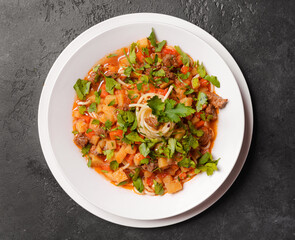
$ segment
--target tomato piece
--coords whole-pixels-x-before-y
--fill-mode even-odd
[[[157,89],[157,93],[162,95],[165,96],[168,91],[168,88],[164,89]]]
[[[139,61],[139,62],[143,63],[144,59],[144,56],[141,51],[138,51],[136,54],[136,56]]]
[[[189,69],[190,68],[185,65],[184,64],[181,68],[181,72],[184,74],[186,74],[188,71]]]
[[[175,50],[176,49],[168,46],[167,46],[162,49],[162,53],[167,54],[178,55],[177,51]]]
[[[203,79],[201,79],[200,82],[200,86],[203,87],[208,87],[209,83],[207,80]]]
[[[184,172],[182,172],[179,176],[180,179],[185,179],[187,176],[188,175]]]
[[[111,171],[109,164],[110,163],[104,163],[100,165],[101,170],[110,171]]]
[[[92,137],[93,135],[94,137],[95,133],[96,132],[92,131],[88,133],[86,131],[85,134],[90,140]]]
[[[110,130],[109,135],[112,140],[117,140],[119,137],[121,139],[123,136],[123,130],[118,130],[120,129],[112,131],[111,132]]]
[[[108,95],[110,94],[106,91],[106,86],[104,82],[103,85],[102,83],[100,90],[101,88],[101,95],[99,95],[103,98],[104,98]]]
[[[155,179],[155,176],[153,175],[149,177],[148,177],[146,181],[149,187],[150,185],[150,188],[153,184],[153,180]]]
[[[206,123],[202,120],[196,123],[196,127],[199,128],[205,125],[203,124]]]
[[[82,115],[84,116],[81,116],[81,120],[82,118],[86,123],[90,124],[89,123],[91,119],[91,117],[86,115]]]

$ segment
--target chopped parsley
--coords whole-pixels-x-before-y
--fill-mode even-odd
[[[206,71],[204,66],[202,62],[200,65],[198,60],[197,62],[197,71],[200,77],[204,78],[206,75]]]
[[[88,128],[86,131],[86,133],[89,133],[93,131],[92,129]]]
[[[88,112],[96,112],[96,103],[91,103],[91,104],[88,109]]]
[[[142,143],[139,147],[139,150],[141,154],[145,157],[147,157],[150,152],[150,150],[147,144],[146,143]]]
[[[211,76],[207,75],[203,78],[206,80],[210,82],[215,86],[218,88],[220,88],[220,83],[217,78],[216,76]]]
[[[182,62],[184,65],[189,67],[190,63],[190,59],[187,54],[183,52],[179,46],[175,46],[176,51],[181,55],[181,58]]]
[[[111,58],[117,56],[117,54],[110,54],[106,57],[109,58]]]
[[[127,136],[126,134],[126,138],[132,142],[144,142],[144,140],[139,136],[137,132],[133,132],[129,133]]]
[[[87,109],[86,106],[82,105],[83,106],[79,106],[78,109],[78,110],[81,115],[85,115],[84,114]]]
[[[145,158],[140,161],[140,165],[149,164],[149,159],[147,158]]]
[[[105,78],[106,82],[106,90],[108,93],[113,95],[114,94],[114,90],[115,88],[117,89],[121,89],[121,85],[115,80],[112,78],[107,77]]]
[[[196,108],[198,113],[199,112],[202,110],[204,104],[205,106],[207,103],[207,95],[204,93],[200,91],[198,94]]]
[[[155,193],[157,195],[163,195],[164,193],[163,184],[158,183],[157,181],[153,180]]]
[[[109,106],[113,106],[116,102],[115,98],[114,100],[113,100],[107,105]]]
[[[110,164],[110,168],[114,171],[116,171],[119,167],[119,163],[115,160],[113,161],[111,161]]]
[[[81,152],[83,157],[88,154],[92,145],[90,144],[88,144],[88,145],[82,148]]]
[[[114,155],[114,150],[112,149],[108,149],[110,150],[103,151],[103,153],[107,158],[107,160],[110,160]]]

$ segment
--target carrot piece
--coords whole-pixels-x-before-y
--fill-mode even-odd
[[[86,131],[85,134],[89,139],[92,139],[90,138],[96,134],[94,133],[96,132],[92,131],[88,133]]]
[[[157,89],[157,93],[165,96],[168,91],[168,88],[164,89]]]
[[[104,164],[100,165],[101,170],[110,171],[111,171],[110,167],[108,163],[102,163]]]
[[[119,137],[121,139],[123,136],[123,130],[118,130],[120,129],[112,131],[111,132],[110,130],[109,135],[112,140],[117,140]]]
[[[181,72],[184,74],[186,74],[188,71],[189,69],[190,68],[185,65],[184,64],[181,68]]]
[[[210,84],[209,83],[207,80],[203,79],[201,79],[200,82],[200,86],[202,87],[206,87]]]
[[[103,85],[102,83],[100,90],[101,88],[101,95],[99,95],[103,98],[104,98],[108,95],[110,94],[106,91],[106,87],[105,82]]]
[[[126,161],[131,165],[133,165],[133,161],[135,154],[129,154],[127,158],[126,156]]]
[[[185,179],[187,176],[188,175],[184,172],[182,172],[179,176],[180,179]]]
[[[167,54],[177,55],[178,54],[176,50],[173,48],[167,46],[162,49],[162,53]]]
[[[82,118],[86,123],[90,124],[89,123],[91,119],[91,117],[86,115],[82,115],[84,116],[81,116],[81,120]]]

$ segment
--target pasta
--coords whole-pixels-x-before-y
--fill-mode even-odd
[[[81,150],[82,155],[86,158],[88,166],[102,174],[114,184],[126,188],[132,189],[139,194],[146,194],[151,196],[162,195],[166,193],[175,193],[181,190],[185,182],[202,172],[212,175],[217,169],[218,160],[214,160],[211,152],[217,132],[217,122],[219,109],[224,108],[229,100],[222,98],[215,93],[214,88],[221,86],[216,76],[208,75],[203,64],[195,61],[178,46],[168,46],[165,40],[158,42],[153,30],[148,38],[144,38],[129,46],[118,50],[102,58],[88,73],[84,79],[78,79],[75,84],[76,98],[72,109],[74,142]]]

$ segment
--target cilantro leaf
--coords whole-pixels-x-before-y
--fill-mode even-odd
[[[182,73],[178,75],[181,79],[185,80],[188,79],[189,75],[190,77],[190,72],[185,73],[187,74],[182,74]]]
[[[146,143],[142,143],[139,147],[139,150],[141,154],[145,157],[147,157],[150,152],[150,149],[148,147]]]
[[[142,47],[142,51],[145,55],[149,55],[149,49],[145,47],[143,49]]]
[[[152,31],[149,37],[148,38],[150,41],[152,45],[152,46],[157,47],[156,40],[156,38],[153,27],[152,30]]]
[[[138,134],[137,132],[132,132],[130,133],[125,137],[132,142],[145,142]]]
[[[136,43],[132,43],[130,48],[129,59],[131,63],[131,64],[135,64],[136,62],[136,56],[135,49]]]
[[[189,158],[183,158],[182,160],[178,162],[178,166],[181,167],[189,168],[191,167],[195,168],[196,166],[195,162],[193,161]]]
[[[204,93],[200,91],[197,98],[197,102],[196,106],[197,108],[197,112],[200,112],[202,110],[203,106],[203,105],[207,104],[207,95]]]
[[[88,112],[96,112],[96,103],[91,103],[91,104],[88,109]]]
[[[93,68],[93,72],[97,72],[99,68],[101,65],[102,64],[99,64]]]
[[[121,85],[116,81],[112,78],[107,77],[105,78],[106,80],[106,90],[108,93],[113,95],[114,94],[114,90],[115,88],[117,89],[121,89]]]
[[[125,48],[123,50],[124,54],[128,61],[130,65],[130,67],[134,72],[135,70],[129,58],[126,53]]]
[[[86,133],[89,133],[93,131],[92,129],[88,128],[86,131]]]
[[[110,164],[110,168],[114,171],[116,171],[119,167],[119,163],[115,160],[113,161],[111,161]]]
[[[112,149],[110,149],[102,152],[104,153],[102,154],[106,155],[108,161],[109,160],[114,156],[114,150]]]
[[[176,51],[181,55],[181,59],[183,64],[187,66],[191,65],[190,64],[190,59],[187,54],[183,52],[179,46],[175,46]]]
[[[190,88],[183,93],[186,95],[188,95],[194,92],[194,89]]]
[[[88,145],[82,148],[81,152],[83,157],[88,154],[92,145],[90,144],[88,144]]]
[[[129,181],[123,181],[118,184],[116,185],[119,186],[126,185],[128,182]]]
[[[110,54],[106,57],[109,58],[111,58],[117,56],[117,54]]]
[[[144,189],[144,186],[141,178],[140,177],[135,180],[133,180],[133,184],[136,189],[141,193]]]
[[[210,158],[211,159],[212,159],[212,155],[208,152],[207,152],[199,159],[198,163],[201,165],[202,165],[208,162]]]
[[[78,131],[73,131],[71,132],[75,135],[79,133]]]
[[[113,106],[116,102],[116,100],[114,99],[107,105],[109,106]]]
[[[91,167],[92,161],[93,160],[89,157],[88,156],[87,166],[90,167]]]
[[[155,52],[161,52],[162,50],[162,49],[166,43],[166,40],[161,41],[163,42],[158,43],[156,47],[155,48]]]
[[[152,110],[152,113],[156,116],[160,116],[164,110],[165,108],[165,103],[163,102],[162,101],[158,96],[154,96],[154,97],[150,99],[147,101],[148,105]]]
[[[126,67],[124,71],[124,75],[127,75],[125,76],[130,77],[132,70],[133,69],[129,66],[127,67]]]
[[[87,109],[86,106],[82,105],[84,106],[79,106],[78,109],[80,114],[84,115],[84,113]]]
[[[149,64],[153,64],[154,62],[154,61],[151,57],[147,57],[146,59],[145,57],[145,61]]]
[[[153,71],[153,76],[160,77],[164,77],[165,75],[165,71],[162,69],[159,70],[154,72]]]
[[[191,135],[187,135],[189,136],[184,137],[182,143],[184,151],[186,152],[190,151],[191,148],[196,149],[199,145],[198,140],[194,137]]]
[[[78,79],[75,84],[74,87],[75,90],[79,99],[81,100],[85,100],[86,99],[86,95],[89,94],[90,87],[91,83],[90,81],[82,80],[83,79]]]
[[[206,80],[210,82],[215,86],[218,88],[220,88],[220,83],[217,78],[216,76],[211,76],[207,75],[203,78]]]
[[[203,130],[195,128],[195,126],[191,123],[193,122],[188,121],[189,128],[191,133],[197,136],[198,137],[204,136],[202,135],[204,134]]]
[[[136,84],[138,90],[141,91],[143,84],[144,83],[140,83]]]
[[[113,125],[112,121],[108,120],[107,119],[105,123],[104,126],[105,124],[104,129],[106,130],[110,130],[111,126]]]
[[[200,65],[198,60],[197,65],[197,71],[200,77],[204,78],[206,75],[206,71],[204,66],[202,62]]]
[[[140,161],[140,165],[149,164],[149,159],[147,158],[145,158]]]
[[[163,185],[154,180],[153,179],[155,194],[158,195],[163,195],[164,193]]]
[[[177,152],[184,154],[186,153],[183,148],[182,144],[179,142],[178,143],[177,141],[176,146],[175,148]]]
[[[192,87],[195,89],[199,87],[200,86],[199,79],[196,77],[192,79]]]
[[[134,113],[130,111],[123,111],[121,110],[117,116],[118,126],[119,124],[119,129],[123,130],[125,133],[127,130],[127,128],[131,126],[131,130],[135,130],[137,126],[137,122],[136,118],[135,113]]]
[[[172,158],[174,153],[175,153],[176,147],[176,141],[177,143],[176,139],[172,138],[169,138],[168,142],[168,146],[167,147],[169,151],[168,158],[172,159],[170,158]]]
[[[98,125],[100,124],[100,121],[96,119],[93,119],[91,123],[91,124]]]
[[[177,104],[175,108],[172,108],[166,109],[167,107],[165,108],[165,112],[167,116],[171,121],[176,123],[180,121],[180,117],[186,117],[194,113],[195,111],[194,109],[189,106],[185,106],[184,104],[180,103],[178,104]],[[167,99],[166,101],[172,101],[168,99]]]

